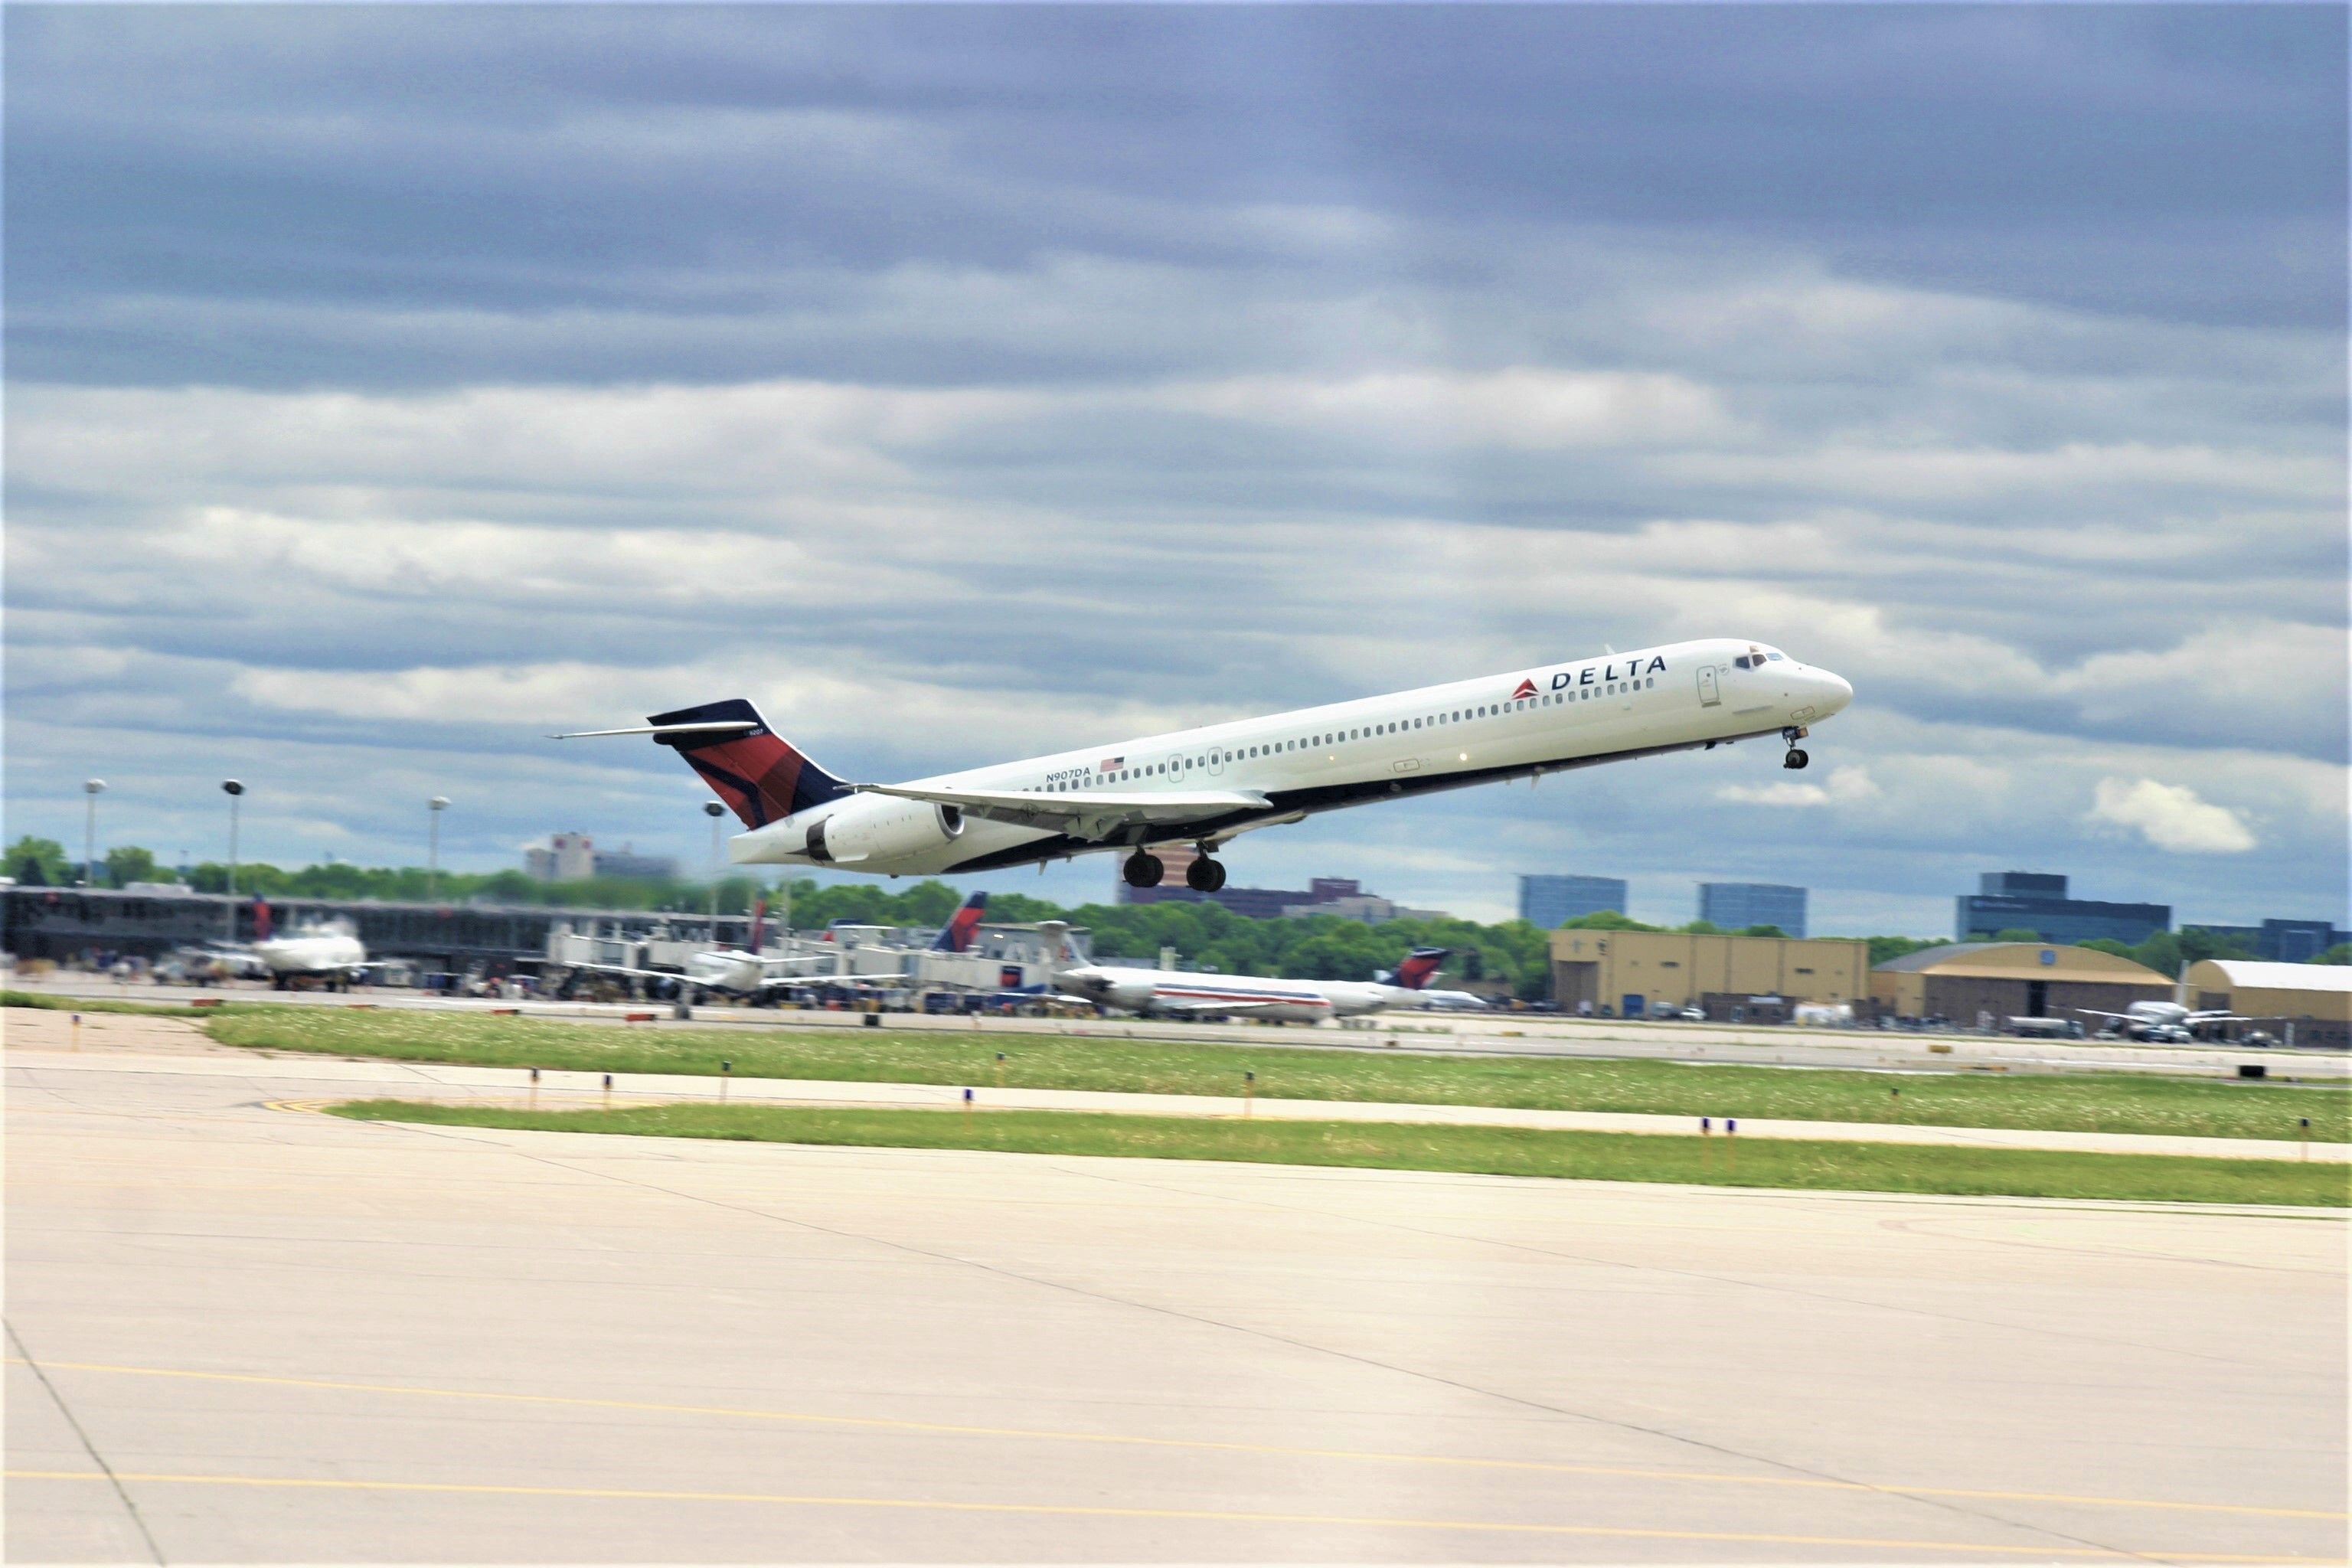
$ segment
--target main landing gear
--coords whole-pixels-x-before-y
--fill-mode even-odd
[[[1782,730],[1782,737],[1788,747],[1783,764],[1785,769],[1802,770],[1810,764],[1809,753],[1795,743],[1810,733],[1804,727],[1791,726]]]
[[[1122,865],[1122,878],[1129,887],[1147,888],[1160,885],[1165,877],[1165,862],[1147,850],[1138,849]],[[1203,852],[1186,868],[1185,878],[1188,887],[1198,892],[1214,892],[1223,889],[1226,882],[1226,873],[1223,866]]]

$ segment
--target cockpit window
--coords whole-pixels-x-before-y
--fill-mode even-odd
[[[1765,656],[1769,660],[1780,661],[1784,659],[1784,655],[1778,652],[1770,652]]]

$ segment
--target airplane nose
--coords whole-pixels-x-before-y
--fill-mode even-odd
[[[1853,689],[1850,682],[1833,673],[1823,670],[1817,672],[1827,689],[1819,704],[1827,713],[1840,712],[1848,706],[1853,694]]]

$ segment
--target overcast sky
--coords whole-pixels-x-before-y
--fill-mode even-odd
[[[1806,8],[6,8],[6,829],[81,842],[81,779],[105,776],[100,840],[218,858],[225,773],[246,778],[248,857],[419,863],[428,795],[446,794],[445,863],[488,870],[559,828],[700,860],[703,793],[669,754],[638,742],[548,743],[543,734],[740,694],[836,773],[895,777],[1696,635],[1752,636],[1848,675],[1858,695],[1795,775],[1762,743],[1324,817],[1234,844],[1236,884],[1349,875],[1402,901],[1498,919],[1524,870],[1626,876],[1639,916],[1688,920],[1702,879],[1807,884],[1817,932],[1941,931],[1981,869],[2065,870],[2084,896],[2170,901],[2186,921],[2347,916],[2346,14],[2341,7]],[[974,882],[1076,900],[1107,895],[1111,861]]]

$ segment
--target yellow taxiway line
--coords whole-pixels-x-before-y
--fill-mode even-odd
[[[2342,1511],[2226,1503],[1870,1483],[1815,1478],[1763,1476],[1666,1468],[1333,1448],[1064,1430],[996,1426],[721,1405],[701,1405],[602,1397],[460,1389],[43,1359],[44,1370],[217,1382],[323,1391],[688,1415],[898,1431],[924,1435],[1229,1452],[1269,1457],[1597,1476],[1713,1484],[1790,1488],[1910,1497],[1947,1498],[2329,1521],[2352,1517]],[[27,1364],[19,1357],[5,1357],[8,1363]]]
[[[2338,1559],[2261,1554],[2154,1552],[2090,1546],[2000,1544],[1958,1542],[1373,1516],[772,1493],[142,1472],[59,1471],[8,1468],[8,1479],[184,1485],[632,1501],[709,1502],[1218,1523],[1290,1525],[1778,1545],[2095,1559],[2113,1558],[2221,1563],[2332,1563]]]

